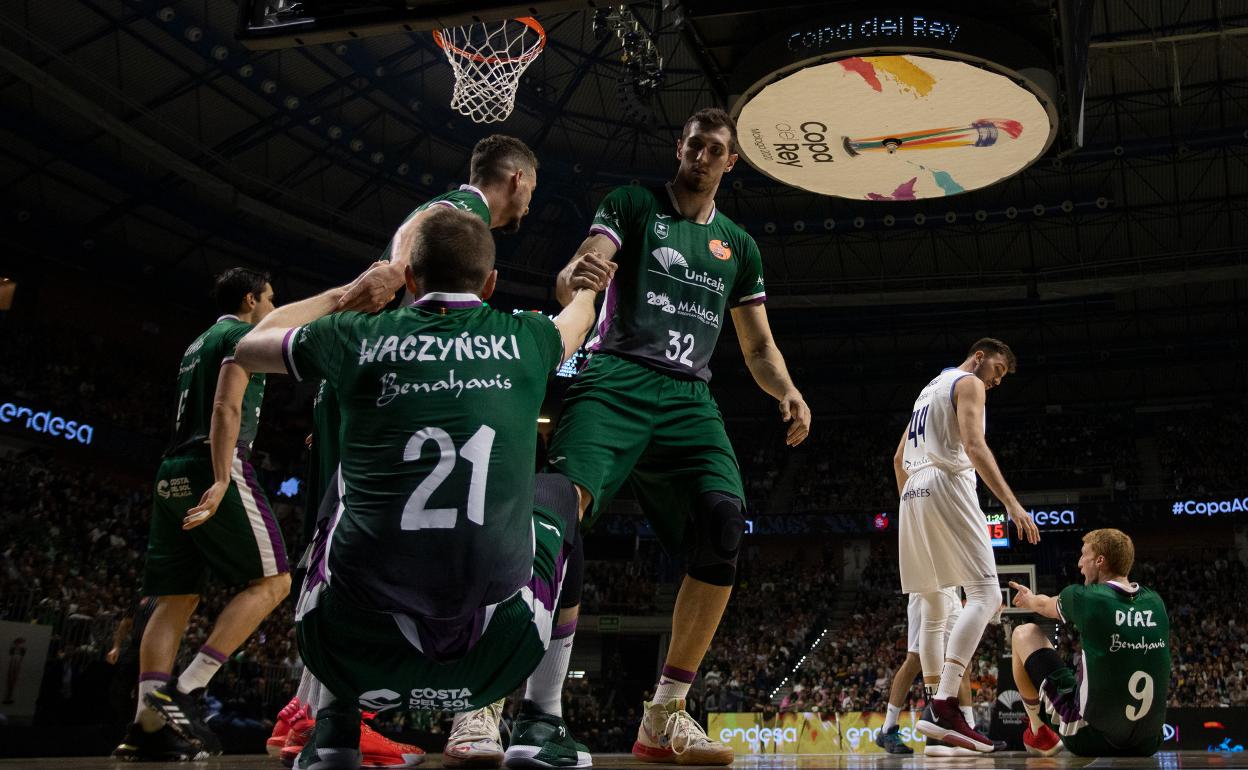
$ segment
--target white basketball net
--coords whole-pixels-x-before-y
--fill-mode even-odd
[[[527,18],[484,23],[475,23],[467,26],[442,29],[440,33],[435,32],[435,38],[446,54],[455,76],[455,85],[450,107],[479,123],[502,122],[512,113],[520,77],[541,52],[545,44],[545,34],[535,20]]]

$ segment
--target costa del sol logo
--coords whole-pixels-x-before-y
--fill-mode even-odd
[[[388,689],[380,689],[364,692],[359,696],[358,701],[361,707],[371,711],[382,711],[399,706],[401,701],[399,692]]]
[[[708,244],[709,251],[715,258],[722,261],[726,261],[730,259],[732,255],[732,250],[723,240],[711,240]]]
[[[678,251],[669,247],[661,247],[656,249],[652,252],[652,256],[656,259],[665,272],[670,273],[672,267],[676,266],[689,267],[688,263],[685,257]]]

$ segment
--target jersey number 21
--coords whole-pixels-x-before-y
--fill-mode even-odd
[[[451,474],[459,456],[472,465],[467,500],[467,519],[480,526],[484,523],[486,488],[491,453],[496,431],[488,425],[482,425],[457,453],[452,438],[444,429],[433,427],[425,427],[413,435],[405,447],[403,459],[409,462],[419,461],[426,443],[431,441],[435,443],[440,454],[435,467],[413,492],[404,507],[400,524],[402,530],[441,529],[455,528],[458,517],[458,508],[427,508],[428,501],[437,489]]]

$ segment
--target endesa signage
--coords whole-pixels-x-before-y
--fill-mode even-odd
[[[94,428],[90,425],[53,414],[51,410],[37,411],[30,407],[10,402],[0,403],[0,423],[11,424],[29,431],[61,438],[84,445],[92,444]]]
[[[1078,513],[1072,508],[1067,508],[1047,510],[1035,509],[1030,511],[1038,528],[1043,529],[1047,528],[1052,529],[1077,526],[1078,522]]]

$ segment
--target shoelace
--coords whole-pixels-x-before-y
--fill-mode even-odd
[[[709,737],[687,711],[682,709],[671,714],[668,718],[664,728],[664,733],[669,735],[669,745],[675,755],[681,755],[694,745],[711,742]],[[678,738],[684,738],[683,745],[678,749]]]
[[[452,731],[451,738],[467,734],[473,738],[483,737],[492,740],[500,740],[495,737],[497,730],[497,717],[501,712],[501,708],[495,708],[496,703],[490,706],[470,712],[467,718],[457,727]]]

